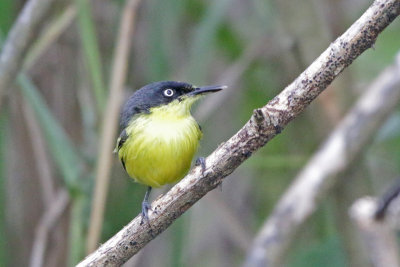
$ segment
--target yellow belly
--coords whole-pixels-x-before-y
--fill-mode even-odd
[[[156,113],[154,114],[148,114],[139,117],[130,124],[126,129],[128,138],[118,152],[119,156],[124,162],[127,173],[138,182],[153,187],[159,187],[166,184],[176,182],[185,176],[190,168],[192,160],[197,150],[199,141],[202,134],[197,123],[191,116],[177,117],[170,117],[160,116]]]

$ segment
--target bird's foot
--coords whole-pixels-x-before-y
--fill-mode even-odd
[[[146,221],[148,224],[149,222],[148,211],[151,210],[152,212],[151,206],[148,201],[143,201],[142,204],[142,208],[141,215],[142,217],[140,225],[141,225]]]
[[[200,157],[196,159],[196,161],[195,165],[197,166],[201,166],[201,173],[203,176],[206,168],[205,159],[204,157]]]

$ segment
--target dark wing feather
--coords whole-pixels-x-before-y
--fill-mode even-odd
[[[126,141],[128,137],[128,134],[127,136],[126,130],[123,130],[120,135],[118,139],[117,150],[118,152],[120,149]]]
[[[121,157],[120,159],[124,169],[126,172],[126,168],[124,159]]]
[[[128,136],[125,130],[123,130],[120,135],[117,142],[117,147],[115,152],[118,152],[124,144],[128,138]],[[120,160],[126,172],[126,170],[125,162],[122,156],[120,159]]]

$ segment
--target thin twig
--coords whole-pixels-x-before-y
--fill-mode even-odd
[[[395,231],[383,220],[378,220],[374,217],[379,205],[377,199],[369,197],[365,197],[356,201],[352,206],[350,212],[351,217],[355,222],[363,238],[365,247],[367,248],[367,254],[374,267],[400,266],[400,261],[398,251],[399,251],[399,247],[397,243]]]
[[[42,24],[49,15],[52,5],[58,1],[56,0],[29,0],[25,5],[23,9],[20,13],[9,34],[5,42],[0,55],[0,106],[1,108],[2,99],[5,92],[11,85],[15,79],[16,76],[19,71],[25,56],[29,48],[32,44],[37,35]]]
[[[376,209],[375,218],[377,220],[383,220],[385,217],[388,209],[392,202],[399,197],[400,193],[400,180],[398,180],[396,184],[389,189],[382,197],[380,200]],[[400,72],[399,70],[399,74],[400,76]]]
[[[291,84],[265,106],[255,110],[249,121],[232,137],[220,146],[205,160],[206,167],[202,175],[201,167],[196,167],[180,182],[176,185],[165,195],[152,202],[152,208],[155,212],[149,213],[149,223],[140,225],[141,218],[139,215],[134,219],[118,233],[85,259],[77,266],[118,266],[125,262],[151,240],[166,229],[173,221],[181,215],[208,192],[220,184],[224,178],[235,170],[246,159],[275,136],[292,120],[297,116],[358,56],[373,45],[379,33],[395,19],[400,14],[400,0],[378,0],[340,37],[334,42]]]
[[[58,220],[64,212],[69,202],[69,193],[63,189],[58,192],[50,206],[44,214],[41,219],[36,230],[33,244],[31,254],[30,263],[30,267],[37,267],[44,266],[44,258],[48,240],[48,236],[52,229],[55,225]]]
[[[123,95],[123,91],[128,65],[128,56],[134,28],[134,19],[139,0],[129,0],[123,9],[123,14],[121,20],[120,27],[113,65],[110,86],[110,94],[108,100],[103,123],[100,142],[99,156],[97,166],[96,184],[92,204],[92,210],[87,245],[87,252],[90,253],[98,246],[103,220],[105,205],[109,183],[110,173],[112,161],[112,151],[115,144],[115,139],[121,102]]]
[[[395,64],[389,67],[375,80],[349,113],[300,173],[278,203],[272,214],[265,223],[255,240],[252,247],[249,251],[245,266],[278,266],[286,249],[300,225],[315,211],[320,199],[333,185],[338,180],[336,175],[349,167],[354,159],[361,153],[369,141],[378,130],[381,125],[396,106],[400,100],[400,52]],[[397,1],[398,7],[400,2]]]

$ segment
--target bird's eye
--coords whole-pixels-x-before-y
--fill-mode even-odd
[[[172,97],[174,93],[174,90],[172,89],[168,89],[164,90],[163,94],[167,97]]]

